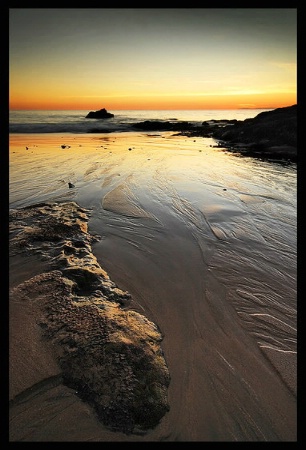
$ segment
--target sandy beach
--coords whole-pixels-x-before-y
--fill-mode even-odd
[[[10,375],[10,413],[9,440],[35,442],[134,442],[297,441],[297,394],[296,351],[297,329],[296,268],[296,166],[276,164],[238,156],[213,147],[213,139],[176,136],[171,132],[155,133],[126,132],[105,134],[10,134],[10,202],[12,231],[10,254]],[[170,378],[163,386],[169,407],[154,427],[141,432],[115,431],[101,421],[90,403],[65,382],[58,355],[60,345],[44,338],[42,332],[45,310],[60,293],[63,269],[54,265],[55,246],[47,245],[43,240],[32,242],[25,240],[24,248],[12,245],[15,236],[40,226],[39,220],[30,224],[26,216],[19,216],[16,212],[41,203],[61,204],[70,202],[84,209],[88,216],[86,232],[89,240],[84,261],[105,272],[111,281],[111,292],[128,293],[128,301],[116,309],[128,320],[129,314],[147,323],[145,346],[150,340],[155,352],[163,356]],[[123,378],[122,374],[114,373],[112,379]],[[88,302],[85,289],[81,297]],[[55,270],[54,278],[45,275]]]

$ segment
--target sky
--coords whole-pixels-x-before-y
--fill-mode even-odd
[[[108,111],[134,109],[204,109],[275,108],[297,104],[297,8],[69,8],[9,8],[9,106],[11,110],[26,109],[49,110],[97,110],[105,107]]]

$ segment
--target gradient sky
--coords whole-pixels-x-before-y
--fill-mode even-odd
[[[9,81],[10,109],[78,109],[95,110],[104,107],[108,110],[131,109],[225,109],[246,107],[263,108],[276,108],[297,103],[297,8],[216,8],[70,8],[9,8]]]

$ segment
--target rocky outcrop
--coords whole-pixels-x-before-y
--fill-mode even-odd
[[[275,159],[295,162],[297,159],[297,105],[293,105],[288,107],[278,108],[274,110],[262,112],[255,117],[242,121],[234,119],[214,120],[204,121],[201,125],[197,125],[184,121],[149,120],[133,124],[132,129],[144,131],[172,131],[185,136],[194,137],[209,137],[214,138],[217,142],[217,146],[247,156],[257,157],[263,159]],[[90,112],[86,117],[93,118],[106,118],[114,116],[104,109],[94,112]],[[101,132],[101,130],[93,129],[89,132]],[[103,130],[103,132],[111,132],[108,130]]]
[[[114,114],[107,112],[108,111],[104,108],[101,109],[97,111],[91,111],[87,114],[86,118],[103,119],[111,118],[114,117]]]
[[[26,305],[28,317],[33,317],[35,330],[52,350],[65,386],[73,389],[77,396],[92,407],[101,421],[112,430],[127,433],[143,433],[156,426],[168,410],[167,393],[170,377],[161,347],[162,336],[156,325],[141,314],[128,308],[127,303],[130,299],[130,294],[119,289],[100,266],[91,250],[91,242],[95,240],[87,231],[88,211],[73,202],[61,203],[45,203],[18,210],[10,210],[10,254],[37,254],[43,256],[49,268],[19,284],[10,291],[12,303]],[[27,361],[35,361],[34,345],[30,342],[18,359],[27,358],[22,365],[25,379],[30,378],[27,374]]]
[[[180,134],[192,137],[200,136],[214,138],[217,142],[217,147],[224,148],[234,153],[238,153],[241,155],[250,156],[262,159],[282,160],[296,162],[297,158],[297,105],[293,105],[288,107],[279,108],[269,111],[265,111],[252,118],[241,121],[235,119],[231,120],[211,120],[203,122],[202,126],[192,127],[181,132]]]
[[[239,151],[249,155],[265,157],[271,157],[275,156],[283,158],[296,159],[297,153],[297,104],[289,107],[280,108],[270,111],[260,113],[256,117],[214,129],[212,135],[214,138],[219,140],[228,147],[235,148]]]

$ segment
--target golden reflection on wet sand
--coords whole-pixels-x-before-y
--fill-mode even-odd
[[[204,138],[193,139],[166,133],[118,133],[107,135],[10,135],[10,207],[18,208],[44,201],[72,200],[90,210],[89,231],[101,235],[101,240],[93,245],[93,251],[99,262],[118,286],[132,295],[132,308],[157,324],[163,335],[163,347],[171,378],[169,389],[170,410],[155,429],[142,436],[129,436],[108,432],[93,424],[95,440],[138,441],[296,441],[296,169],[292,166],[282,166],[248,158],[241,158],[212,147],[214,141]],[[84,440],[90,439],[84,429]],[[75,184],[69,189],[68,182]]]

